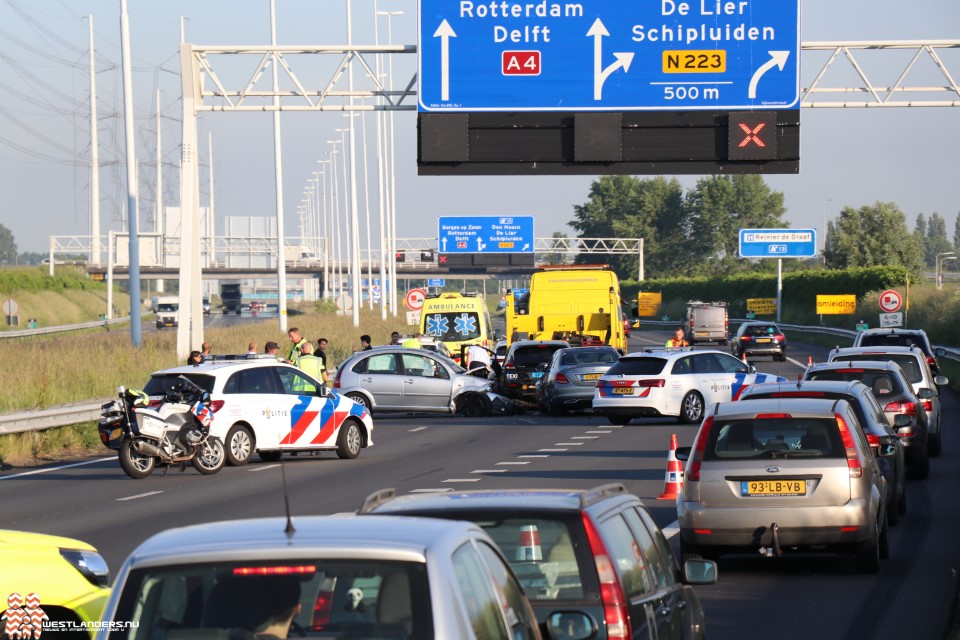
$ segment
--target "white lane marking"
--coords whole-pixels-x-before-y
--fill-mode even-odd
[[[786,360],[790,362],[805,370],[806,370],[808,364],[804,362],[801,362],[793,358],[788,356]]]
[[[0,480],[6,480],[60,470],[75,467],[88,465],[108,461],[116,461],[116,457],[113,456],[103,458],[53,467],[19,473],[7,476],[0,477]]]
[[[470,472],[475,474],[498,473],[504,473],[507,471],[504,469],[493,469],[491,470],[480,469]]]
[[[679,533],[679,524],[677,520],[673,521],[673,522],[662,529],[664,536],[668,539]]]
[[[477,482],[481,480],[480,478],[455,478],[451,479],[447,479],[441,481],[444,483],[462,483]]]
[[[131,496],[116,499],[116,501],[124,501],[137,499],[154,495],[163,493],[163,491],[153,491]]]
[[[548,458],[550,454],[524,454],[522,455],[518,455],[518,458]]]
[[[440,493],[449,492],[453,490],[448,487],[444,488],[429,488],[415,489],[410,491],[410,493]]]
[[[570,439],[577,440],[590,440],[597,439],[600,437],[598,436],[574,436]]]
[[[258,472],[274,468],[281,466],[278,462],[277,464],[272,464],[264,466],[260,466],[253,468],[248,469],[248,471],[253,472]]]
[[[416,432],[427,429],[429,428],[426,426],[422,426],[420,427],[419,427],[408,430],[410,432]]]
[[[610,429],[622,429],[623,427],[623,425],[612,425],[606,428]]]
[[[561,442],[559,443],[555,443],[556,446],[579,446],[585,443],[581,442]]]
[[[530,463],[526,461],[524,461],[520,462],[516,461],[509,461],[505,462],[499,462],[495,464],[498,465],[525,465]]]
[[[608,434],[613,432],[609,430],[608,430],[592,430],[585,432],[588,434]]]
[[[541,448],[543,449],[538,449],[539,452],[564,452],[568,450],[569,449],[563,448]]]

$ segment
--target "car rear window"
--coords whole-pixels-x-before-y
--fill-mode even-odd
[[[409,637],[433,637],[429,586],[425,567],[422,563],[368,560],[330,559],[303,557],[281,562],[251,560],[240,563],[212,562],[140,569],[132,571],[123,587],[117,610],[118,620],[139,623],[137,628],[113,628],[110,634],[134,640],[156,638],[158,630],[176,629],[180,637],[215,637],[212,630],[223,629],[223,638],[244,630],[249,634],[235,637],[253,637],[268,610],[299,603],[300,611],[293,624],[302,629],[301,635],[319,635],[323,637],[372,637],[370,629],[399,628],[401,620],[413,630]]]
[[[852,369],[816,371],[807,373],[804,380],[819,381],[859,381],[872,389],[876,395],[900,394],[904,391],[900,376],[892,374],[888,371],[880,370],[870,370],[851,368]]]
[[[566,366],[591,365],[600,364],[610,364],[616,362],[620,356],[613,348],[600,350],[588,349],[582,351],[578,350],[566,353],[562,356],[561,365]]]
[[[553,354],[557,349],[564,348],[564,345],[549,345],[544,345],[517,347],[514,351],[512,358],[515,366],[530,366],[534,367],[550,360]]]
[[[166,395],[179,380],[179,377],[182,375],[211,394],[215,384],[215,379],[213,376],[200,374],[189,373],[187,374],[165,374],[152,376],[145,386],[143,390],[148,396],[157,396]]]
[[[763,337],[773,335],[780,333],[779,329],[773,325],[752,325],[745,327],[743,335],[754,337]]]
[[[714,422],[704,451],[704,460],[716,460],[791,457],[810,457],[841,458],[845,455],[836,421],[828,418],[778,418],[751,418]]]
[[[922,382],[923,378],[922,372],[916,357],[911,354],[901,354],[880,353],[876,354],[856,354],[856,360],[878,361],[883,362],[888,361],[892,361],[900,365],[908,381],[912,384]]]
[[[633,376],[644,375],[658,375],[663,371],[667,361],[666,359],[657,357],[643,357],[639,358],[622,358],[608,370],[607,375],[629,375]]]
[[[926,342],[921,335],[899,334],[871,334],[862,336],[858,346],[915,346],[919,347],[926,352],[928,351]]]

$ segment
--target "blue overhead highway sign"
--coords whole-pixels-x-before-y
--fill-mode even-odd
[[[799,0],[600,0],[569,2],[542,0],[419,0],[419,110],[437,112],[480,111],[575,111],[799,109]]]
[[[739,257],[749,258],[772,257],[778,258],[791,257],[813,257],[817,255],[816,234],[816,229],[740,229],[739,238]]]
[[[441,254],[490,253],[534,253],[534,216],[481,216],[479,217],[440,217],[438,221],[438,241]]]

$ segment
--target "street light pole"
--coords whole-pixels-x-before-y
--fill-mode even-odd
[[[822,243],[822,253],[824,260],[824,265],[826,265],[827,234],[827,226],[826,209],[827,203],[832,202],[832,198],[827,198],[823,200],[822,207],[822,232],[823,236]]]
[[[935,266],[936,288],[938,291],[942,289],[943,269],[943,263],[947,260],[956,260],[955,252],[944,252],[936,254],[935,259]]]

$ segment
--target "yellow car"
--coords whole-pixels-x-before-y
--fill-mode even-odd
[[[0,633],[0,637],[39,637],[42,630],[55,630],[59,639],[83,637],[84,629],[92,638],[96,631],[96,626],[87,623],[98,622],[109,594],[109,573],[107,564],[95,548],[79,540],[49,535],[0,529]],[[9,633],[9,629],[17,629],[22,635],[14,636]]]

